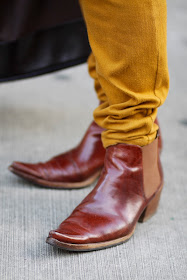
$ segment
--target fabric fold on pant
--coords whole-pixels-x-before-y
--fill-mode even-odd
[[[157,108],[165,102],[169,87],[169,78],[167,60],[167,47],[166,40],[167,34],[166,30],[167,22],[166,0],[146,0],[142,1],[136,0],[131,1],[115,0],[97,0],[93,1],[89,0],[80,0],[80,2],[87,28],[89,40],[93,52],[88,60],[90,75],[95,79],[95,88],[97,92],[99,100],[103,102],[94,110],[94,118],[97,124],[105,129],[102,135],[102,139],[104,147],[121,143],[133,144],[143,146],[152,142],[155,138],[157,133],[158,127],[154,122],[157,114]]]

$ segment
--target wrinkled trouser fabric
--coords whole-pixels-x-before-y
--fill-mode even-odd
[[[121,143],[133,144],[143,146],[152,142],[155,138],[157,133],[158,127],[154,122],[157,114],[157,108],[165,102],[169,87],[169,80],[167,60],[166,33],[166,0],[101,0],[80,0],[80,3],[86,23],[89,40],[92,49],[92,53],[88,60],[89,70],[90,74],[95,80],[95,87],[99,100],[103,102],[94,110],[94,118],[97,124],[105,129],[102,135],[102,139],[104,147]]]

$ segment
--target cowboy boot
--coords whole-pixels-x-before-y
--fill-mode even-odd
[[[92,122],[85,134],[82,140],[78,146],[71,150],[54,157],[46,162],[42,163],[42,162],[34,164],[28,163],[17,162],[13,162],[9,169],[13,173],[38,185],[46,187],[55,188],[77,188],[84,187],[93,183],[100,174],[101,170],[102,170],[105,153],[101,140],[101,132],[104,130],[98,126],[95,122]]]
[[[109,146],[106,151],[103,171],[96,186],[76,208],[68,218],[60,225],[58,229],[51,231],[46,241],[51,245],[62,249],[76,251],[88,251],[101,249],[113,246],[127,241],[134,233],[137,222],[143,222],[150,218],[155,212],[157,208],[163,184],[163,178],[158,149],[158,138],[150,144],[142,147],[136,145],[120,144]]]
[[[67,152],[61,154],[43,163],[37,163],[35,164],[19,162],[13,162],[9,169],[13,173],[38,185],[46,187],[55,188],[77,188],[84,187],[88,185],[93,183],[99,175],[104,163],[105,150],[103,147],[101,140],[101,134],[103,129],[98,126],[95,122],[92,122],[79,145],[75,148]],[[161,135],[158,139],[160,151],[161,150],[162,144]],[[158,123],[157,119],[154,123]]]

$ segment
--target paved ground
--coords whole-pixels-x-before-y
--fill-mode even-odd
[[[81,280],[136,279],[183,280],[187,278],[186,270],[187,258],[187,206],[186,186],[187,182],[187,114],[186,110],[187,102],[186,70],[187,52],[187,35],[186,31],[187,23],[187,5],[186,0],[181,1],[169,0],[168,5],[168,49],[171,84],[169,96],[164,106],[160,109],[159,113],[164,139],[164,150],[162,156],[165,174],[165,185],[158,213],[151,220],[144,224],[138,224],[134,237],[128,243],[106,250],[88,253],[70,253],[57,250],[46,244],[45,239],[50,229],[54,229],[73,209],[94,186],[81,190],[63,191],[38,188],[10,174],[7,169],[12,160],[34,161],[46,159],[73,146],[77,143],[92,118],[92,111],[97,103],[92,84],[87,73],[86,65],[38,78],[0,85],[0,248],[0,280],[52,280],[75,280]]]

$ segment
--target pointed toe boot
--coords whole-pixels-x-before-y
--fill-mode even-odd
[[[75,148],[69,151],[54,157],[46,162],[34,163],[13,162],[9,168],[9,170],[18,176],[30,181],[38,185],[51,188],[55,188],[68,189],[85,187],[93,183],[97,178],[99,176],[104,164],[105,150],[102,145],[101,136],[103,129],[98,126],[95,122],[92,122],[79,145]],[[162,140],[160,135],[158,138],[159,148],[161,152],[162,144]],[[154,121],[158,124],[158,120]]]
[[[84,187],[94,182],[100,174],[103,166],[105,153],[101,140],[101,132],[104,130],[98,126],[95,122],[92,122],[85,134],[82,140],[78,146],[71,150],[54,157],[46,162],[42,162],[34,164],[29,163],[17,162],[18,161],[13,162],[9,168],[9,170],[15,174],[36,184],[41,186],[55,188],[77,188]]]
[[[146,146],[142,147],[134,145],[120,144],[108,147],[106,151],[103,170],[96,186],[76,208],[68,218],[60,224],[58,228],[50,232],[46,242],[61,249],[76,251],[88,251],[101,249],[117,245],[126,241],[133,235],[137,222],[143,222],[150,218],[155,213],[158,206],[160,195],[163,185],[163,178],[158,149],[158,138],[153,142]]]

